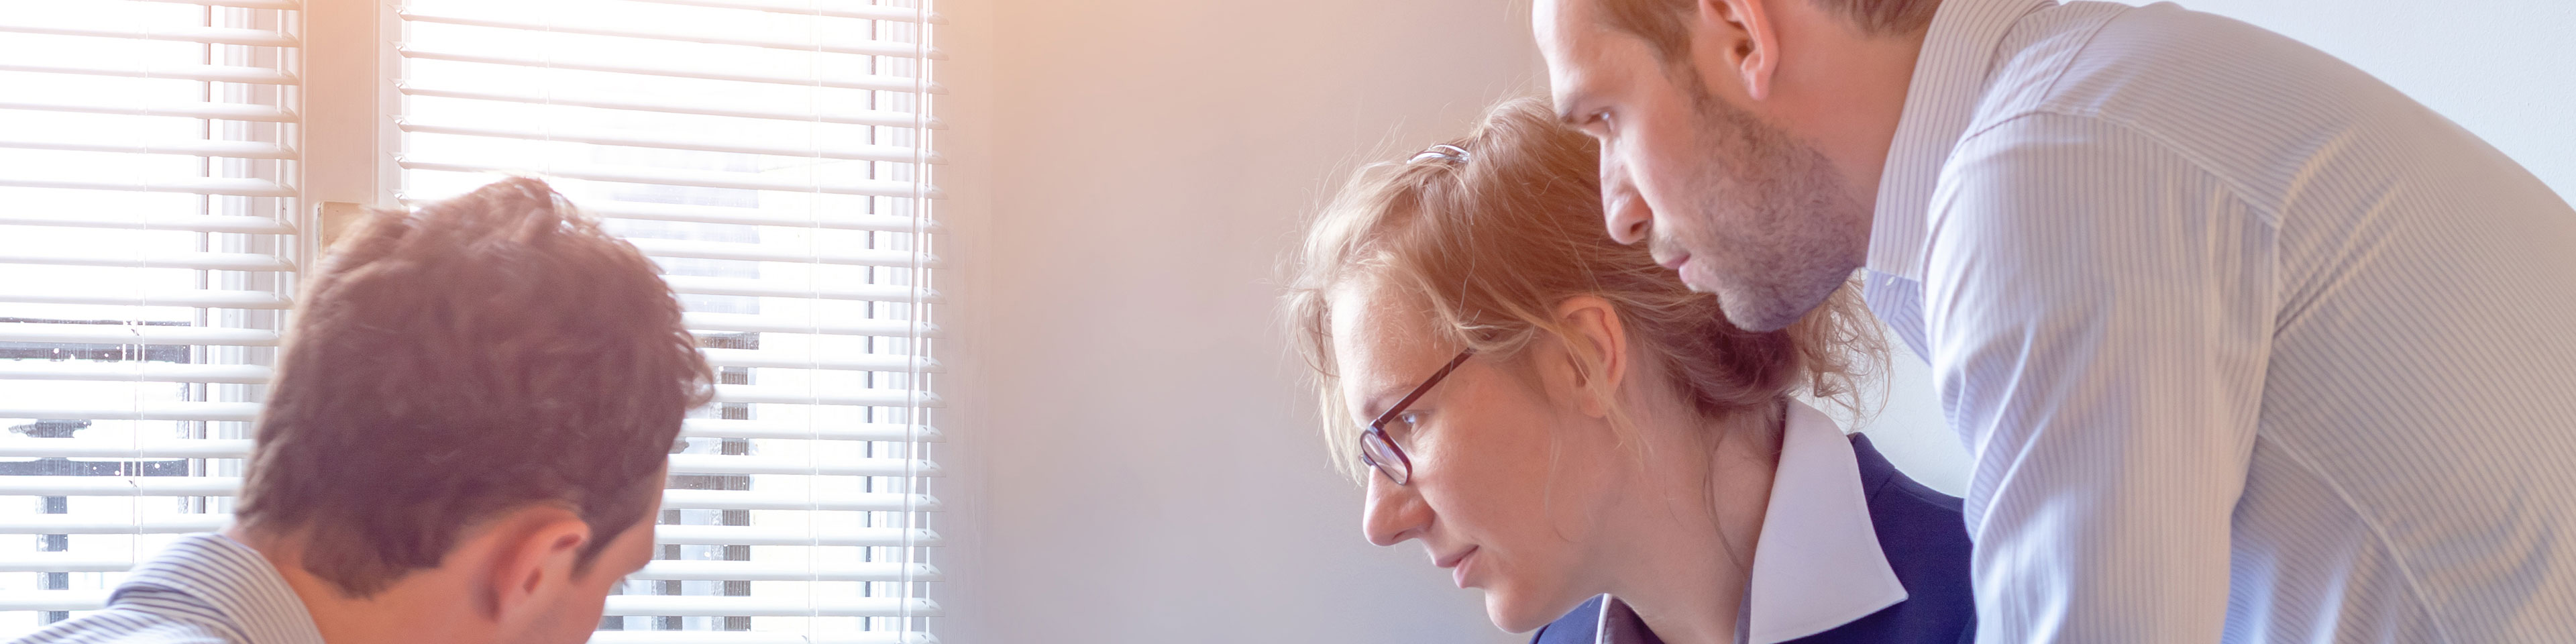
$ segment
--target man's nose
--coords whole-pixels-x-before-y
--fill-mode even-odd
[[[1606,228],[1613,240],[1624,245],[1632,245],[1646,240],[1652,221],[1652,210],[1646,207],[1623,168],[1614,155],[1604,153],[1601,158],[1600,188]]]
[[[1390,546],[1418,537],[1428,526],[1432,512],[1412,488],[1395,484],[1382,473],[1371,472],[1363,518],[1363,532],[1370,542],[1379,546]]]

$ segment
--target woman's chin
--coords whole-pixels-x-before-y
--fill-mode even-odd
[[[1524,633],[1546,625],[1573,608],[1572,604],[1561,609],[1537,605],[1524,594],[1514,592],[1508,585],[1498,584],[1493,587],[1484,588],[1486,607],[1490,621],[1501,630],[1513,633]]]

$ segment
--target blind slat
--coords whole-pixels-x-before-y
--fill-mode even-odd
[[[0,71],[115,77],[150,78],[277,85],[293,85],[298,81],[294,76],[273,68],[218,65],[173,65],[137,68],[123,67],[33,64],[13,61],[0,63]]]
[[[823,564],[814,566],[746,561],[692,560],[655,560],[628,577],[633,579],[660,580],[800,581],[941,581],[942,576],[938,569],[926,564],[872,563]],[[112,560],[66,558],[68,563],[101,566],[112,564]],[[0,562],[0,571],[8,570],[5,562]]]
[[[258,329],[138,325],[28,323],[0,323],[0,342],[61,343],[77,343],[123,345],[210,345],[233,346],[276,346],[280,340],[278,332]]]
[[[771,351],[728,349],[703,349],[710,364],[716,366],[903,372],[937,373],[944,368],[934,360],[925,357],[895,354],[857,354],[842,356],[819,355],[812,351]]]
[[[397,86],[406,95],[540,105],[560,105],[590,108],[708,116],[877,126],[882,127],[943,129],[944,124],[935,119],[900,112],[863,110],[813,111],[783,109],[775,105],[733,104],[706,102],[724,100],[724,97],[654,97],[650,100],[632,100],[572,93],[532,94],[421,85],[407,82]]]
[[[398,50],[405,58],[532,68],[570,70],[646,76],[894,92],[944,94],[946,89],[935,84],[906,78],[857,74],[804,75],[765,73],[755,70],[710,67],[690,68],[662,65],[638,65],[624,62],[570,59],[548,59],[442,50],[403,45]]]
[[[862,632],[837,630],[814,632],[609,630],[595,632],[587,644],[938,644],[939,640],[928,633],[917,631],[878,631]]]
[[[704,331],[802,333],[834,335],[861,335],[928,338],[940,337],[941,331],[937,326],[926,322],[897,319],[846,319],[829,322],[785,316],[768,316],[745,314],[689,312],[684,314],[684,325],[693,330]]]
[[[122,572],[130,570],[134,563],[130,558],[104,557],[66,552],[18,552],[0,555],[0,573],[15,572]]]
[[[876,284],[840,284],[827,287],[803,282],[799,280],[735,278],[666,275],[665,280],[675,292],[685,294],[763,297],[818,298],[824,299],[934,303],[940,299],[937,293],[925,288]]]
[[[886,41],[839,39],[821,41],[769,38],[735,37],[677,32],[606,28],[576,23],[563,23],[452,15],[405,9],[399,12],[403,18],[410,21],[505,29],[707,44],[742,46],[799,51],[909,58],[920,58],[925,53],[913,44]],[[933,49],[928,57],[934,60],[944,59],[943,55]]]
[[[178,519],[155,519],[106,521],[87,519],[55,517],[19,517],[7,522],[0,522],[0,534],[176,534],[217,531],[230,523],[229,514],[212,514]]]
[[[242,384],[259,384],[267,382],[273,374],[267,366],[236,364],[179,364],[136,360],[104,362],[61,360],[0,360],[0,379],[17,380],[183,382]]]
[[[929,24],[945,24],[945,19],[938,14],[909,8],[878,6],[855,2],[813,2],[809,0],[631,0],[638,2],[716,8],[743,9],[786,14],[910,22],[925,22]]]
[[[237,215],[169,215],[128,212],[58,214],[11,212],[0,211],[0,225],[162,230],[262,234],[292,234],[296,229],[289,223],[265,217]]]
[[[298,118],[293,112],[273,106],[225,103],[162,103],[156,104],[60,102],[34,101],[16,97],[0,100],[0,109],[122,115],[179,117],[206,119],[263,122],[293,122]]]
[[[56,476],[0,476],[0,495],[59,496],[233,496],[237,491],[239,479],[224,477],[186,477]]]
[[[916,197],[938,198],[942,196],[937,188],[904,181],[861,179],[805,180],[762,173],[686,170],[625,166],[559,166],[527,168],[445,161],[405,159],[398,160],[405,169],[479,173],[500,173],[521,172],[584,180],[689,187],[722,188],[909,198]]]
[[[292,271],[296,267],[288,261],[271,255],[250,253],[225,253],[213,252],[120,254],[15,252],[0,254],[0,264],[192,269],[205,270],[268,271]]]
[[[267,383],[273,371],[266,366],[229,364],[180,364],[134,360],[106,362],[61,360],[0,360],[0,380],[189,382],[243,384]]]
[[[793,214],[738,208],[617,202],[604,202],[594,206],[585,206],[584,211],[599,217],[722,224],[779,226],[908,233],[938,233],[937,223],[910,217],[883,215],[803,213]]]
[[[407,132],[595,144],[603,145],[831,159],[908,163],[925,160],[931,163],[945,163],[938,155],[894,146],[840,144],[827,137],[802,137],[796,141],[757,141],[735,138],[690,137],[673,133],[642,133],[464,124],[402,120],[397,125]]]
[[[913,476],[936,477],[943,474],[935,463],[926,460],[893,458],[846,458],[820,459],[810,462],[804,459],[769,456],[746,456],[699,454],[672,454],[669,461],[672,474],[773,474],[847,476]]]
[[[797,546],[889,547],[938,546],[942,541],[935,531],[926,529],[880,528],[850,528],[803,530],[750,526],[692,525],[662,525],[656,527],[656,543],[665,544]]]
[[[240,178],[180,178],[109,180],[95,179],[50,179],[0,176],[0,186],[15,187],[117,191],[163,192],[254,197],[297,197],[295,190],[268,180]]]
[[[865,563],[806,566],[740,561],[686,560],[658,560],[629,575],[631,579],[662,580],[797,581],[941,581],[943,576],[936,568],[925,564]],[[0,555],[0,572],[127,572],[137,563],[131,557],[95,555],[71,552],[35,552]]]
[[[184,307],[271,310],[281,310],[291,307],[287,298],[266,291],[182,290],[140,293],[58,290],[25,290],[0,286],[0,302],[89,305],[134,306],[180,306]]]
[[[16,23],[0,20],[0,33],[17,33],[85,37],[174,41],[232,45],[287,47],[297,46],[297,39],[282,33],[267,30],[217,27],[105,28]]]
[[[937,499],[928,495],[811,490],[809,494],[796,491],[670,490],[664,491],[664,509],[811,510],[842,511],[936,511],[941,507]],[[238,477],[0,476],[0,495],[47,496],[232,496],[238,494]]]
[[[938,268],[936,258],[910,251],[896,250],[799,248],[794,245],[733,243],[658,239],[632,238],[628,240],[647,256],[804,263],[911,268]]]
[[[608,597],[605,614],[613,616],[795,616],[938,617],[939,605],[927,599],[820,597],[785,595],[768,597],[615,595]]]
[[[208,6],[235,7],[254,9],[293,10],[300,9],[301,3],[297,0],[135,0],[137,1]]]
[[[24,403],[0,398],[0,418],[75,419],[110,419],[249,422],[256,419],[260,406],[255,403],[213,402],[152,402],[116,407],[57,406]]]
[[[900,407],[920,407],[933,408],[943,406],[943,401],[933,393],[913,390],[869,388],[865,389],[839,388],[814,388],[774,385],[720,385],[715,385],[715,400],[721,402]]]
[[[858,493],[819,489],[810,490],[810,494],[790,491],[665,490],[663,505],[664,509],[718,509],[919,512],[938,511],[941,503],[932,496],[894,493]]]
[[[66,141],[28,140],[0,138],[0,149],[12,149],[147,154],[163,154],[228,158],[275,159],[295,159],[297,155],[295,151],[276,144],[249,141],[188,140],[135,143],[108,140]]]
[[[733,438],[917,442],[931,443],[944,441],[939,431],[930,426],[889,423],[842,423],[809,425],[768,421],[720,419],[688,419],[683,422],[682,436],[698,438]]]
[[[78,439],[36,439],[17,441],[0,441],[0,457],[51,457],[112,459],[123,458],[245,458],[253,446],[248,439],[171,439],[123,443]]]

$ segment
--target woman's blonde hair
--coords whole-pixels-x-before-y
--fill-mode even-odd
[[[1863,385],[1885,362],[1885,344],[1852,287],[1845,286],[1795,324],[1774,332],[1747,332],[1727,322],[1715,297],[1690,291],[1674,272],[1657,264],[1643,245],[1623,245],[1610,239],[1603,222],[1596,145],[1589,137],[1562,126],[1543,100],[1519,97],[1496,104],[1470,134],[1403,161],[1374,163],[1361,169],[1311,224],[1285,298],[1297,346],[1314,370],[1322,418],[1336,465],[1357,477],[1355,441],[1340,390],[1331,334],[1331,291],[1358,278],[1374,279],[1382,290],[1418,302],[1440,339],[1477,351],[1480,359],[1512,360],[1542,332],[1569,337],[1552,312],[1565,299],[1589,294],[1610,301],[1626,331],[1640,374],[1658,373],[1706,419],[1752,412],[1773,418],[1785,398],[1799,394],[1830,401],[1856,415],[1864,412]],[[1632,431],[1615,395],[1607,395],[1614,429]],[[1579,369],[1597,373],[1606,357],[1576,352]]]

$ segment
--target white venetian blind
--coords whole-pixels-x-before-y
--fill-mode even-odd
[[[293,288],[297,259],[298,49],[292,0],[192,0],[181,2],[69,0],[10,3],[0,14],[0,225],[0,437],[0,639],[10,639],[98,606],[126,569],[179,534],[223,525]]]
[[[858,0],[411,0],[400,7],[402,199],[414,201],[452,196],[511,172],[541,176],[661,264],[720,379],[717,402],[688,421],[660,521],[658,558],[621,587],[594,643],[934,642],[928,628],[939,572],[925,556],[940,541],[925,520],[939,505],[926,485],[940,472],[933,461],[932,325],[932,133],[929,25],[938,22],[924,5]]]

